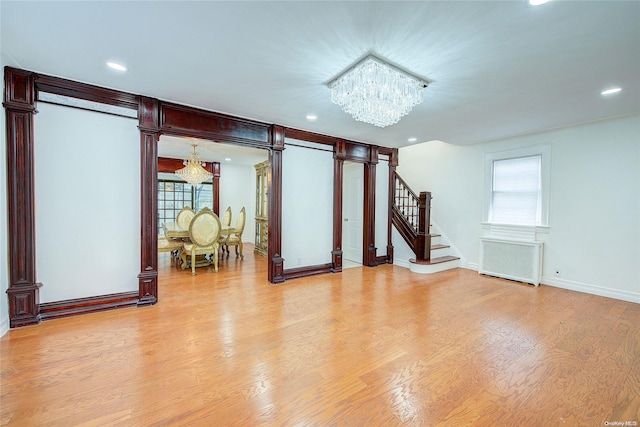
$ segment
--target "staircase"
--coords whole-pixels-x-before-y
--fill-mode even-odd
[[[450,246],[440,243],[441,235],[437,234],[431,234],[430,213],[432,196],[430,192],[422,192],[417,196],[395,171],[393,175],[392,198],[392,223],[417,257],[409,259],[411,272],[429,274],[458,267],[459,258],[449,255]]]

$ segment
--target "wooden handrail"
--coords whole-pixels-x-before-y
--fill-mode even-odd
[[[393,204],[392,209],[392,222],[416,255],[416,260],[430,260],[431,239],[430,230],[430,210],[432,197],[430,192],[421,192],[419,197],[398,174],[394,172],[393,176],[392,195]]]

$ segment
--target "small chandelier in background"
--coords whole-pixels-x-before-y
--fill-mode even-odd
[[[350,69],[346,71],[328,84],[331,91],[331,101],[341,106],[344,111],[352,115],[355,120],[372,124],[379,127],[385,127],[397,123],[402,117],[410,112],[414,106],[422,102],[423,98],[423,90],[428,86],[427,82],[393,66],[370,54]]]
[[[213,177],[213,174],[202,167],[206,164],[201,160],[196,151],[197,144],[192,144],[193,148],[193,152],[188,159],[185,159],[183,163],[186,166],[174,172],[180,178],[193,185],[202,183],[204,181]]]

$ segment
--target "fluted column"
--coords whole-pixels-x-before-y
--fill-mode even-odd
[[[281,236],[282,224],[282,158],[284,147],[284,128],[280,126],[272,125],[270,134],[271,142],[271,147],[269,151],[269,161],[270,167],[268,177],[268,263],[268,280],[273,284],[285,282],[284,273],[284,260],[282,257],[282,240]]]
[[[138,276],[139,282],[139,298],[138,305],[148,305],[155,304],[158,300],[158,294],[157,279],[158,275],[157,266],[158,243],[157,238],[157,194],[158,168],[157,147],[160,134],[159,125],[159,104],[157,99],[141,97],[138,112],[140,134],[141,164],[141,271]]]
[[[5,95],[3,104],[6,116],[8,230],[9,260],[9,286],[7,290],[9,306],[9,321],[12,328],[40,323],[39,290],[42,284],[36,282],[35,210],[34,149],[33,117],[36,112],[34,78],[31,72],[5,67]]]

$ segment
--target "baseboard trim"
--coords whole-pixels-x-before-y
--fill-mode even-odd
[[[476,263],[465,262],[463,266],[460,266],[463,268],[475,271],[478,271],[479,269],[479,265],[480,264]]]
[[[408,259],[406,260],[395,258],[394,257],[393,265],[397,265],[397,266],[409,269],[410,268],[410,264]]]
[[[132,292],[128,292],[74,299],[39,304],[40,315],[42,320],[48,320],[103,311],[130,306],[137,306],[139,294],[136,290]]]
[[[306,277],[314,275],[327,273],[331,273],[332,267],[332,263],[318,265],[288,269],[285,269],[283,273],[285,280],[288,280],[297,278]]]
[[[640,294],[631,292],[618,290],[594,285],[571,281],[543,275],[542,277],[541,284],[579,292],[601,296],[640,304]]]

